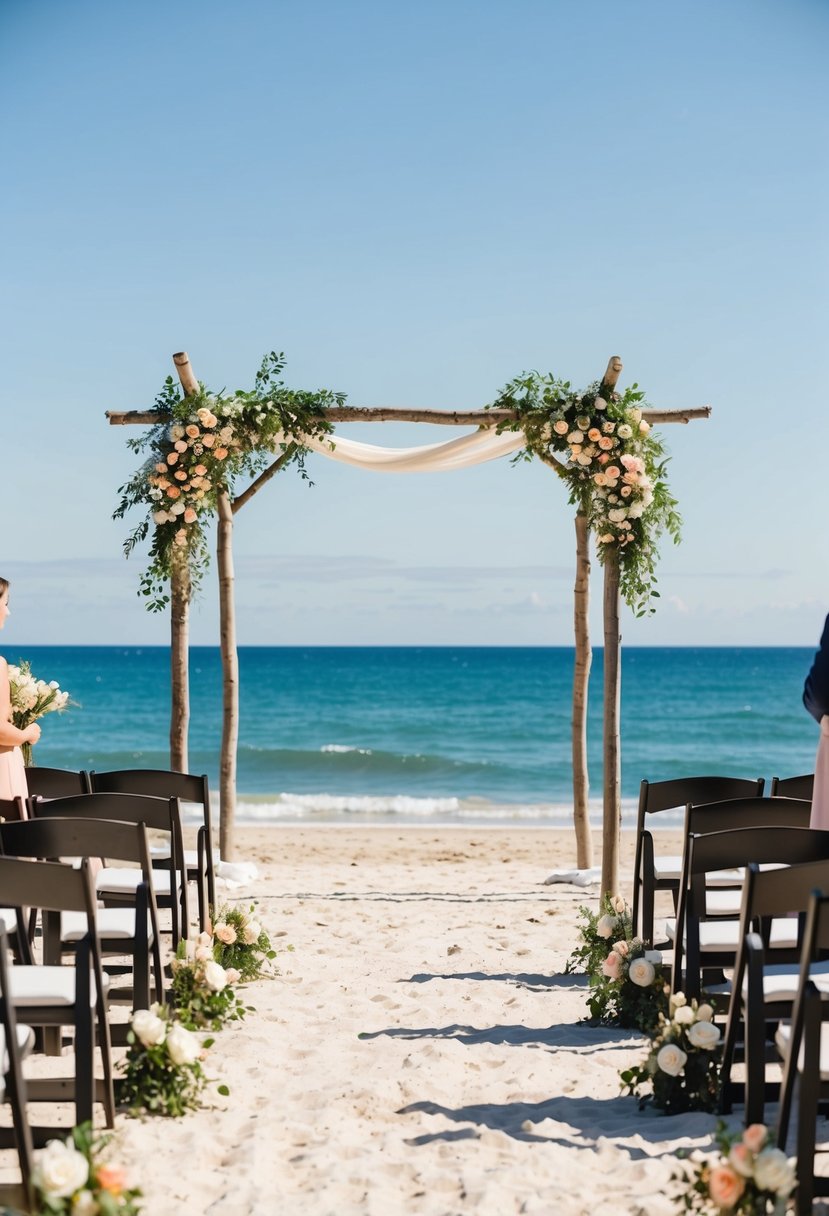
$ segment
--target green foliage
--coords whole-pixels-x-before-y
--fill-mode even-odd
[[[178,1020],[189,1030],[221,1030],[229,1021],[242,1020],[249,1011],[238,996],[226,971],[213,957],[212,938],[210,944],[202,946],[192,941],[180,942],[177,951],[177,956],[172,965],[173,975],[171,988],[173,1002]],[[199,958],[203,950],[208,958]]]
[[[648,1034],[654,1033],[661,1013],[667,1011],[668,1001],[659,952],[650,950],[642,940],[634,936],[630,910],[623,898],[604,893],[597,914],[585,907],[579,908],[581,941],[574,949],[564,969],[568,973],[582,972],[588,975],[588,1020],[601,1024],[637,1028]]]
[[[711,1006],[692,1001],[688,1003],[683,993],[675,993],[670,998],[668,1014],[660,1013],[649,1051],[643,1063],[621,1072],[622,1089],[640,1098],[640,1107],[648,1103],[670,1115],[692,1111],[715,1111],[718,1104],[720,1087],[721,1035],[713,1023]],[[641,1091],[650,1087],[650,1093]]]
[[[514,460],[530,460],[535,456],[552,465],[568,485],[570,502],[586,515],[596,541],[599,559],[603,564],[611,553],[619,554],[621,596],[639,617],[655,611],[651,600],[658,599],[656,568],[658,540],[665,531],[675,543],[679,542],[681,521],[664,475],[669,458],[641,414],[646,399],[636,384],[602,399],[598,381],[579,391],[550,374],[529,372],[508,383],[489,408],[514,410],[517,419],[499,423],[498,430],[523,430],[527,443]]]
[[[152,1010],[137,1011],[127,1034],[128,1052],[119,1065],[125,1075],[116,1081],[116,1098],[134,1116],[144,1113],[156,1116],[178,1117],[201,1106],[201,1095],[207,1083],[200,1059],[213,1040],[206,1040],[199,1044],[189,1030],[177,1023],[170,1011],[155,1005]]]
[[[238,972],[241,982],[249,982],[275,972],[270,963],[277,957],[265,930],[255,918],[256,902],[250,904],[247,914],[237,906],[223,904],[217,911],[212,910],[214,941],[214,958],[224,969]]]
[[[185,398],[171,376],[167,378],[153,406],[160,419],[142,436],[127,441],[131,450],[145,456],[141,467],[119,490],[120,499],[113,518],[123,518],[135,507],[146,512],[123,544],[126,557],[150,536],[149,563],[139,582],[139,595],[146,599],[149,611],[161,611],[169,604],[168,584],[177,565],[187,566],[191,596],[197,589],[209,561],[205,523],[216,513],[219,494],[232,492],[239,476],[256,476],[277,458],[296,466],[304,480],[309,480],[304,463],[309,450],[303,441],[309,437],[320,438],[332,430],[322,411],[345,401],[344,394],[323,389],[316,392],[288,389],[280,378],[285,365],[284,355],[268,352],[255,376],[253,390],[214,394],[201,385],[199,393]]]

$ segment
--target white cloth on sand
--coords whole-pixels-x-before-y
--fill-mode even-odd
[[[544,881],[543,885],[549,885],[559,883],[566,883],[580,887],[585,887],[599,883],[601,879],[601,869],[597,867],[586,869],[555,870]]]
[[[248,885],[258,879],[258,870],[255,864],[243,862],[236,863],[219,860],[215,867],[215,873],[217,880],[225,885],[228,890],[234,890]]]

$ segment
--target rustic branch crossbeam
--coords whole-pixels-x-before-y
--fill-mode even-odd
[[[511,410],[440,411],[426,408],[338,406],[325,409],[322,414],[329,422],[419,422],[440,425],[490,427],[514,419],[519,415]],[[651,423],[687,423],[695,419],[709,418],[712,406],[707,405],[685,409],[644,409],[641,416]],[[149,425],[168,420],[168,415],[152,411],[105,411],[110,425]]]

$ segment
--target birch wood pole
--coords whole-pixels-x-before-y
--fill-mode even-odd
[[[603,822],[601,894],[616,892],[618,883],[618,869],[621,816],[620,708],[621,700],[621,670],[620,595],[619,591],[620,569],[618,550],[608,550],[604,564],[604,586],[603,609],[604,634],[603,745]],[[616,356],[610,359],[599,394],[614,390],[623,366],[620,358]]]
[[[188,741],[189,719],[189,612],[192,589],[187,561],[174,559],[171,574],[171,708],[170,731],[170,769],[182,772],[189,772]],[[178,352],[172,357],[186,398],[199,392],[199,386],[186,352]]]
[[[236,799],[237,756],[239,725],[239,676],[236,631],[234,588],[235,581],[232,550],[233,530],[233,508],[227,489],[222,489],[217,496],[218,518],[217,543],[217,561],[219,584],[221,658],[223,678],[223,718],[220,765],[220,856],[226,860],[231,860],[234,854],[234,834]]]
[[[590,568],[588,519],[584,511],[578,510],[575,517],[576,551],[576,572],[574,590],[574,629],[575,651],[571,731],[574,806],[573,813],[578,869],[590,869],[593,864],[593,846],[588,807],[589,779],[587,756],[587,715],[589,678],[592,662],[588,617]]]

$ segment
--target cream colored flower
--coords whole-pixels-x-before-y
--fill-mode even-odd
[[[598,921],[596,925],[596,931],[598,935],[604,938],[610,938],[618,926],[618,918],[605,913]]]
[[[620,438],[625,439],[631,438],[633,433],[631,426],[626,423],[621,423],[617,429],[617,433]]]
[[[131,1025],[134,1033],[143,1046],[148,1048],[163,1043],[166,1033],[166,1023],[155,1013],[148,1010],[138,1010],[133,1015]]]
[[[571,445],[579,445],[583,443],[585,437],[582,431],[575,428],[567,437],[568,441]]]
[[[91,1191],[87,1189],[83,1189],[77,1193],[72,1201],[71,1216],[99,1216],[100,1208]]]
[[[696,1019],[696,1014],[691,1006],[686,1004],[679,1007],[674,1014],[673,1020],[679,1025],[690,1025],[694,1023]]]
[[[713,1006],[707,1003],[702,1003],[697,1010],[697,1017],[698,1021],[711,1021],[713,1017]]]
[[[645,987],[649,987],[654,981],[656,977],[655,966],[643,956],[632,961],[629,966],[628,975],[631,981],[638,986]]]
[[[788,1160],[785,1154],[779,1148],[766,1148],[756,1158],[754,1168],[754,1179],[757,1186],[760,1190],[769,1190],[781,1197],[787,1197],[795,1187],[795,1173],[792,1162]]]
[[[687,1055],[679,1047],[672,1043],[668,1043],[663,1046],[657,1054],[656,1061],[659,1069],[668,1075],[676,1077],[681,1073],[687,1060]]]
[[[226,987],[227,979],[224,967],[212,960],[205,963],[204,968],[204,979],[208,988],[215,992],[220,992]]]
[[[37,1159],[33,1171],[33,1181],[36,1187],[52,1198],[68,1198],[85,1185],[89,1178],[89,1167],[87,1158],[68,1141],[52,1140],[37,1155]]]
[[[553,423],[553,429],[557,435],[561,436],[566,434],[568,430],[568,425],[566,421],[560,418]]]
[[[258,921],[251,920],[246,922],[243,931],[243,940],[246,945],[251,945],[258,941],[261,931],[261,926]]]
[[[613,910],[617,915],[623,915],[628,907],[623,896],[619,895],[615,895],[610,898],[610,903]]]
[[[192,1064],[199,1058],[201,1048],[195,1036],[180,1025],[174,1025],[170,1030],[167,1036],[167,1047],[170,1058],[178,1067]]]
[[[690,1025],[687,1033],[689,1042],[695,1047],[702,1050],[712,1051],[720,1044],[721,1032],[711,1021],[698,1021]]]
[[[220,922],[214,926],[214,936],[225,945],[231,945],[235,943],[237,939],[237,935],[235,929],[230,925],[225,922]]]

